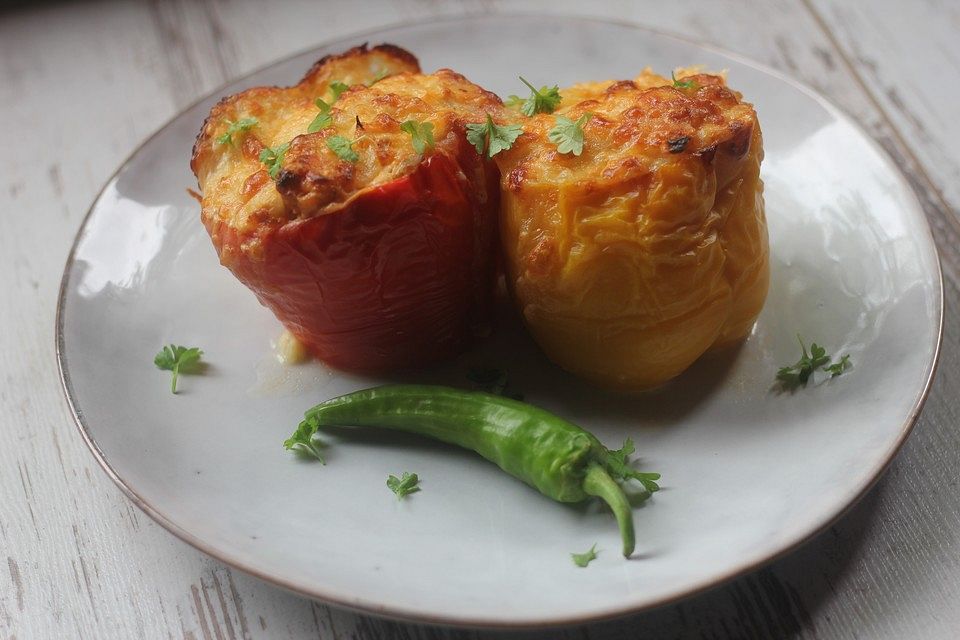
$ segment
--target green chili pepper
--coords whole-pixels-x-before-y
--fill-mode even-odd
[[[578,502],[594,496],[604,499],[617,519],[622,539],[624,556],[629,556],[636,546],[631,507],[617,480],[639,479],[648,491],[656,491],[659,474],[637,472],[625,463],[634,446],[628,441],[620,451],[611,451],[589,432],[540,408],[501,396],[437,386],[415,385],[389,385],[355,392],[329,400],[309,409],[297,433],[308,438],[321,426],[328,425],[388,428],[423,435],[472,450],[552,499],[562,502]]]

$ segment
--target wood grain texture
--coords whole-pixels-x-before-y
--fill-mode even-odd
[[[958,7],[949,1],[911,3],[908,12],[896,1],[849,3],[838,0],[801,0],[590,4],[567,0],[551,2],[549,10],[617,17],[719,44],[787,72],[818,88],[861,122],[907,173],[937,234],[944,266],[947,320],[939,375],[917,430],[878,487],[835,526],[788,557],[731,584],[675,606],[589,627],[516,634],[445,630],[376,620],[312,603],[234,571],[179,542],[130,504],[99,468],[74,430],[55,376],[52,333],[57,287],[68,247],[84,213],[102,183],[137,143],[189,102],[233,76],[327,39],[401,20],[491,10],[542,10],[540,2],[370,2],[360,12],[347,4],[292,0],[266,10],[255,0],[154,1],[147,3],[102,2],[57,4],[0,12],[0,110],[8,152],[0,155],[0,362],[0,491],[0,638],[250,638],[395,639],[519,637],[530,638],[948,638],[960,625],[960,497],[960,299],[960,154],[950,142],[960,138],[955,117],[960,56]]]
[[[863,3],[809,0],[811,9],[826,28],[831,30],[849,65],[854,67],[861,83],[871,95],[878,112],[895,127],[899,140],[918,165],[919,176],[928,182],[941,204],[952,207],[955,213],[960,200],[960,165],[954,141],[960,140],[960,123],[955,116],[958,97],[954,88],[960,80],[960,52],[950,43],[960,27],[960,4],[946,0],[927,0],[913,4],[909,10],[895,10],[894,5],[875,8]]]

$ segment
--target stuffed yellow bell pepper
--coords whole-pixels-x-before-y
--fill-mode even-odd
[[[632,390],[654,387],[678,375],[705,352],[741,340],[748,334],[763,305],[768,286],[768,246],[760,174],[762,138],[755,110],[719,76],[681,71],[673,81],[647,71],[634,80],[577,85],[561,92],[563,99],[558,110],[523,119],[523,134],[496,158],[501,170],[501,230],[508,285],[531,333],[551,359],[564,368],[604,386]],[[578,122],[583,145],[559,145],[558,126],[565,123],[576,139]]]

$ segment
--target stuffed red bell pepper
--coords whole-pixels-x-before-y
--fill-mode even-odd
[[[488,323],[495,273],[499,170],[465,140],[465,123],[482,121],[486,112],[500,107],[500,99],[448,69],[424,76],[411,53],[385,44],[371,49],[362,47],[319,61],[299,84],[289,88],[258,87],[227,98],[213,108],[196,142],[191,165],[202,191],[202,218],[222,263],[242,281],[313,354],[337,368],[371,372],[419,366],[455,355]]]

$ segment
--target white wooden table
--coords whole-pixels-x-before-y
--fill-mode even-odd
[[[532,10],[613,16],[714,43],[772,65],[818,88],[863,123],[903,169],[922,201],[940,246],[946,291],[946,328],[938,377],[916,430],[878,487],[837,524],[793,554],[749,576],[673,607],[589,627],[522,634],[534,638],[955,638],[960,633],[960,272],[960,5],[954,0],[852,2],[847,0],[703,1],[585,3],[577,0],[555,0],[549,4],[480,0],[446,4],[431,1],[353,2],[218,0],[163,2],[144,3],[112,1],[40,4],[0,10],[0,445],[0,638],[289,638],[358,639],[484,638],[498,635],[420,627],[357,616],[291,595],[226,567],[174,538],[133,506],[98,467],[73,426],[55,374],[53,326],[57,287],[70,243],[95,192],[137,143],[188,103],[236,75],[333,37],[398,21],[451,13]]]

